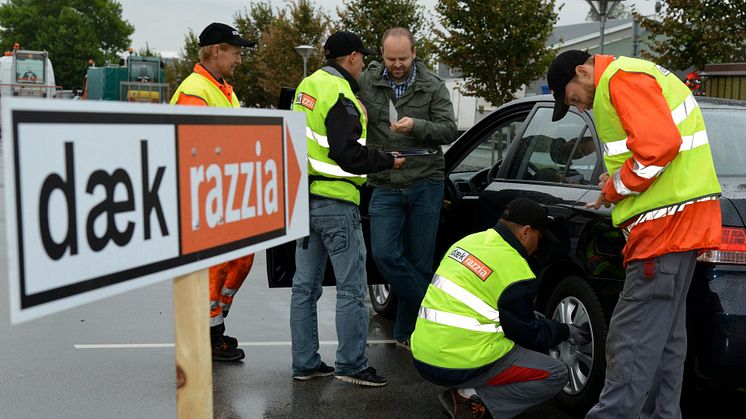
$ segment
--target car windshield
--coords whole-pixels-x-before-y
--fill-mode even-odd
[[[746,171],[746,129],[746,113],[743,109],[703,108],[702,111],[706,126],[717,174],[721,176],[746,176]]]

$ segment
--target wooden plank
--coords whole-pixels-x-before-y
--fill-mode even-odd
[[[723,97],[730,99],[734,99],[733,84],[733,77],[729,76],[730,77],[725,77],[725,93]]]
[[[190,418],[213,418],[212,365],[209,332],[209,271],[206,269],[198,272],[176,278],[173,282],[173,298],[175,330],[177,417],[181,419]]]

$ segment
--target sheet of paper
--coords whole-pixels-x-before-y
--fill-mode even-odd
[[[396,109],[392,101],[390,99],[389,102],[389,120],[392,125],[398,121],[398,114]]]

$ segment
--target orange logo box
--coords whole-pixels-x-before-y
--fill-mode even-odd
[[[493,272],[486,264],[479,259],[472,255],[468,255],[462,262],[462,264],[472,271],[475,274],[484,282]]]
[[[282,125],[179,125],[177,129],[178,135],[180,219],[182,254],[188,254],[285,229],[284,170]]]

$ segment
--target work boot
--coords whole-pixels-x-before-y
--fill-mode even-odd
[[[477,395],[473,395],[467,399],[459,394],[457,389],[450,389],[438,397],[446,414],[452,419],[485,419],[491,417],[484,404]]]
[[[222,338],[223,342],[225,342],[229,347],[233,348],[237,348],[238,346],[238,340],[235,338],[227,335],[223,335]]]
[[[224,341],[222,339],[212,342],[212,361],[229,362],[236,362],[241,360],[245,357],[245,353],[242,349],[235,347],[231,347]]]
[[[210,327],[210,333],[212,352],[212,357],[213,361],[231,362],[239,361],[245,357],[244,351],[238,347],[238,342],[236,338],[224,335],[225,327],[224,322],[218,325]]]

